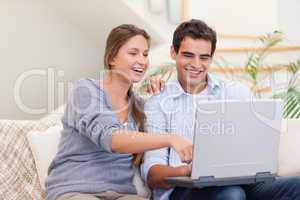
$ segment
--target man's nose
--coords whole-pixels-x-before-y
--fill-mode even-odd
[[[194,58],[192,64],[193,67],[198,68],[202,67],[202,64],[199,58]]]

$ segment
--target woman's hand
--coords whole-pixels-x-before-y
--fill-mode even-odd
[[[192,157],[193,147],[192,142],[186,139],[185,138],[174,134],[174,135],[171,136],[170,143],[171,147],[177,152],[182,162],[186,163],[188,164],[192,162]]]
[[[157,77],[150,77],[149,82],[146,88],[146,92],[149,94],[154,94],[158,93],[164,89],[165,85],[165,81],[161,79],[160,79]]]

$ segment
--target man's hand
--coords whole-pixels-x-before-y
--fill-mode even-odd
[[[167,177],[185,176],[189,176],[191,174],[191,170],[192,152],[193,146],[190,140],[188,140],[176,134],[171,134],[169,137],[169,147],[173,148],[178,154],[182,162],[187,163],[187,165],[184,165],[176,167],[167,166],[158,164],[151,167],[148,173],[148,185],[152,188],[157,187],[166,188],[170,188],[173,187],[164,183],[164,179]]]
[[[189,165],[183,165],[179,167],[177,168],[179,168],[181,172],[180,175],[183,176],[190,176],[192,171],[192,163],[187,164]]]
[[[149,82],[147,85],[146,90],[147,93],[150,94],[154,94],[158,93],[164,89],[165,85],[165,81],[161,79],[160,79],[157,77],[150,77]]]
[[[153,189],[153,188],[157,187],[167,189],[174,187],[170,185],[167,185],[164,181],[166,177],[170,177],[189,176],[191,173],[191,163],[189,164],[176,167],[167,166],[163,165],[155,165],[150,168],[148,175],[148,183],[149,187]]]

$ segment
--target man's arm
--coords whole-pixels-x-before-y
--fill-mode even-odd
[[[142,176],[145,181],[147,181],[148,185],[152,188],[156,187],[167,188],[171,188],[163,182],[166,177],[179,176],[185,176],[189,173],[188,166],[174,167],[167,166],[169,165],[169,148],[156,149],[158,150],[149,151],[144,154],[144,161],[141,167]],[[167,114],[160,105],[161,99],[160,95],[151,98],[145,105],[145,113],[147,118],[147,122],[145,127],[147,132],[156,133],[168,132],[167,126],[168,124],[168,116]]]
[[[191,169],[190,165],[185,165],[177,167],[173,167],[164,165],[162,165],[156,164],[158,165],[153,165],[150,169],[148,173],[148,179],[147,177],[149,187],[153,188],[156,187],[165,188],[167,189],[172,187],[164,183],[164,179],[168,177],[186,176],[190,175],[191,171]]]

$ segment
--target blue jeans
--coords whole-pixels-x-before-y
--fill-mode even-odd
[[[175,188],[170,197],[170,200],[247,200],[300,200],[300,177],[291,177],[287,178],[277,178],[274,182],[270,183],[261,183],[239,186],[210,187],[200,189],[180,188],[182,187]]]

